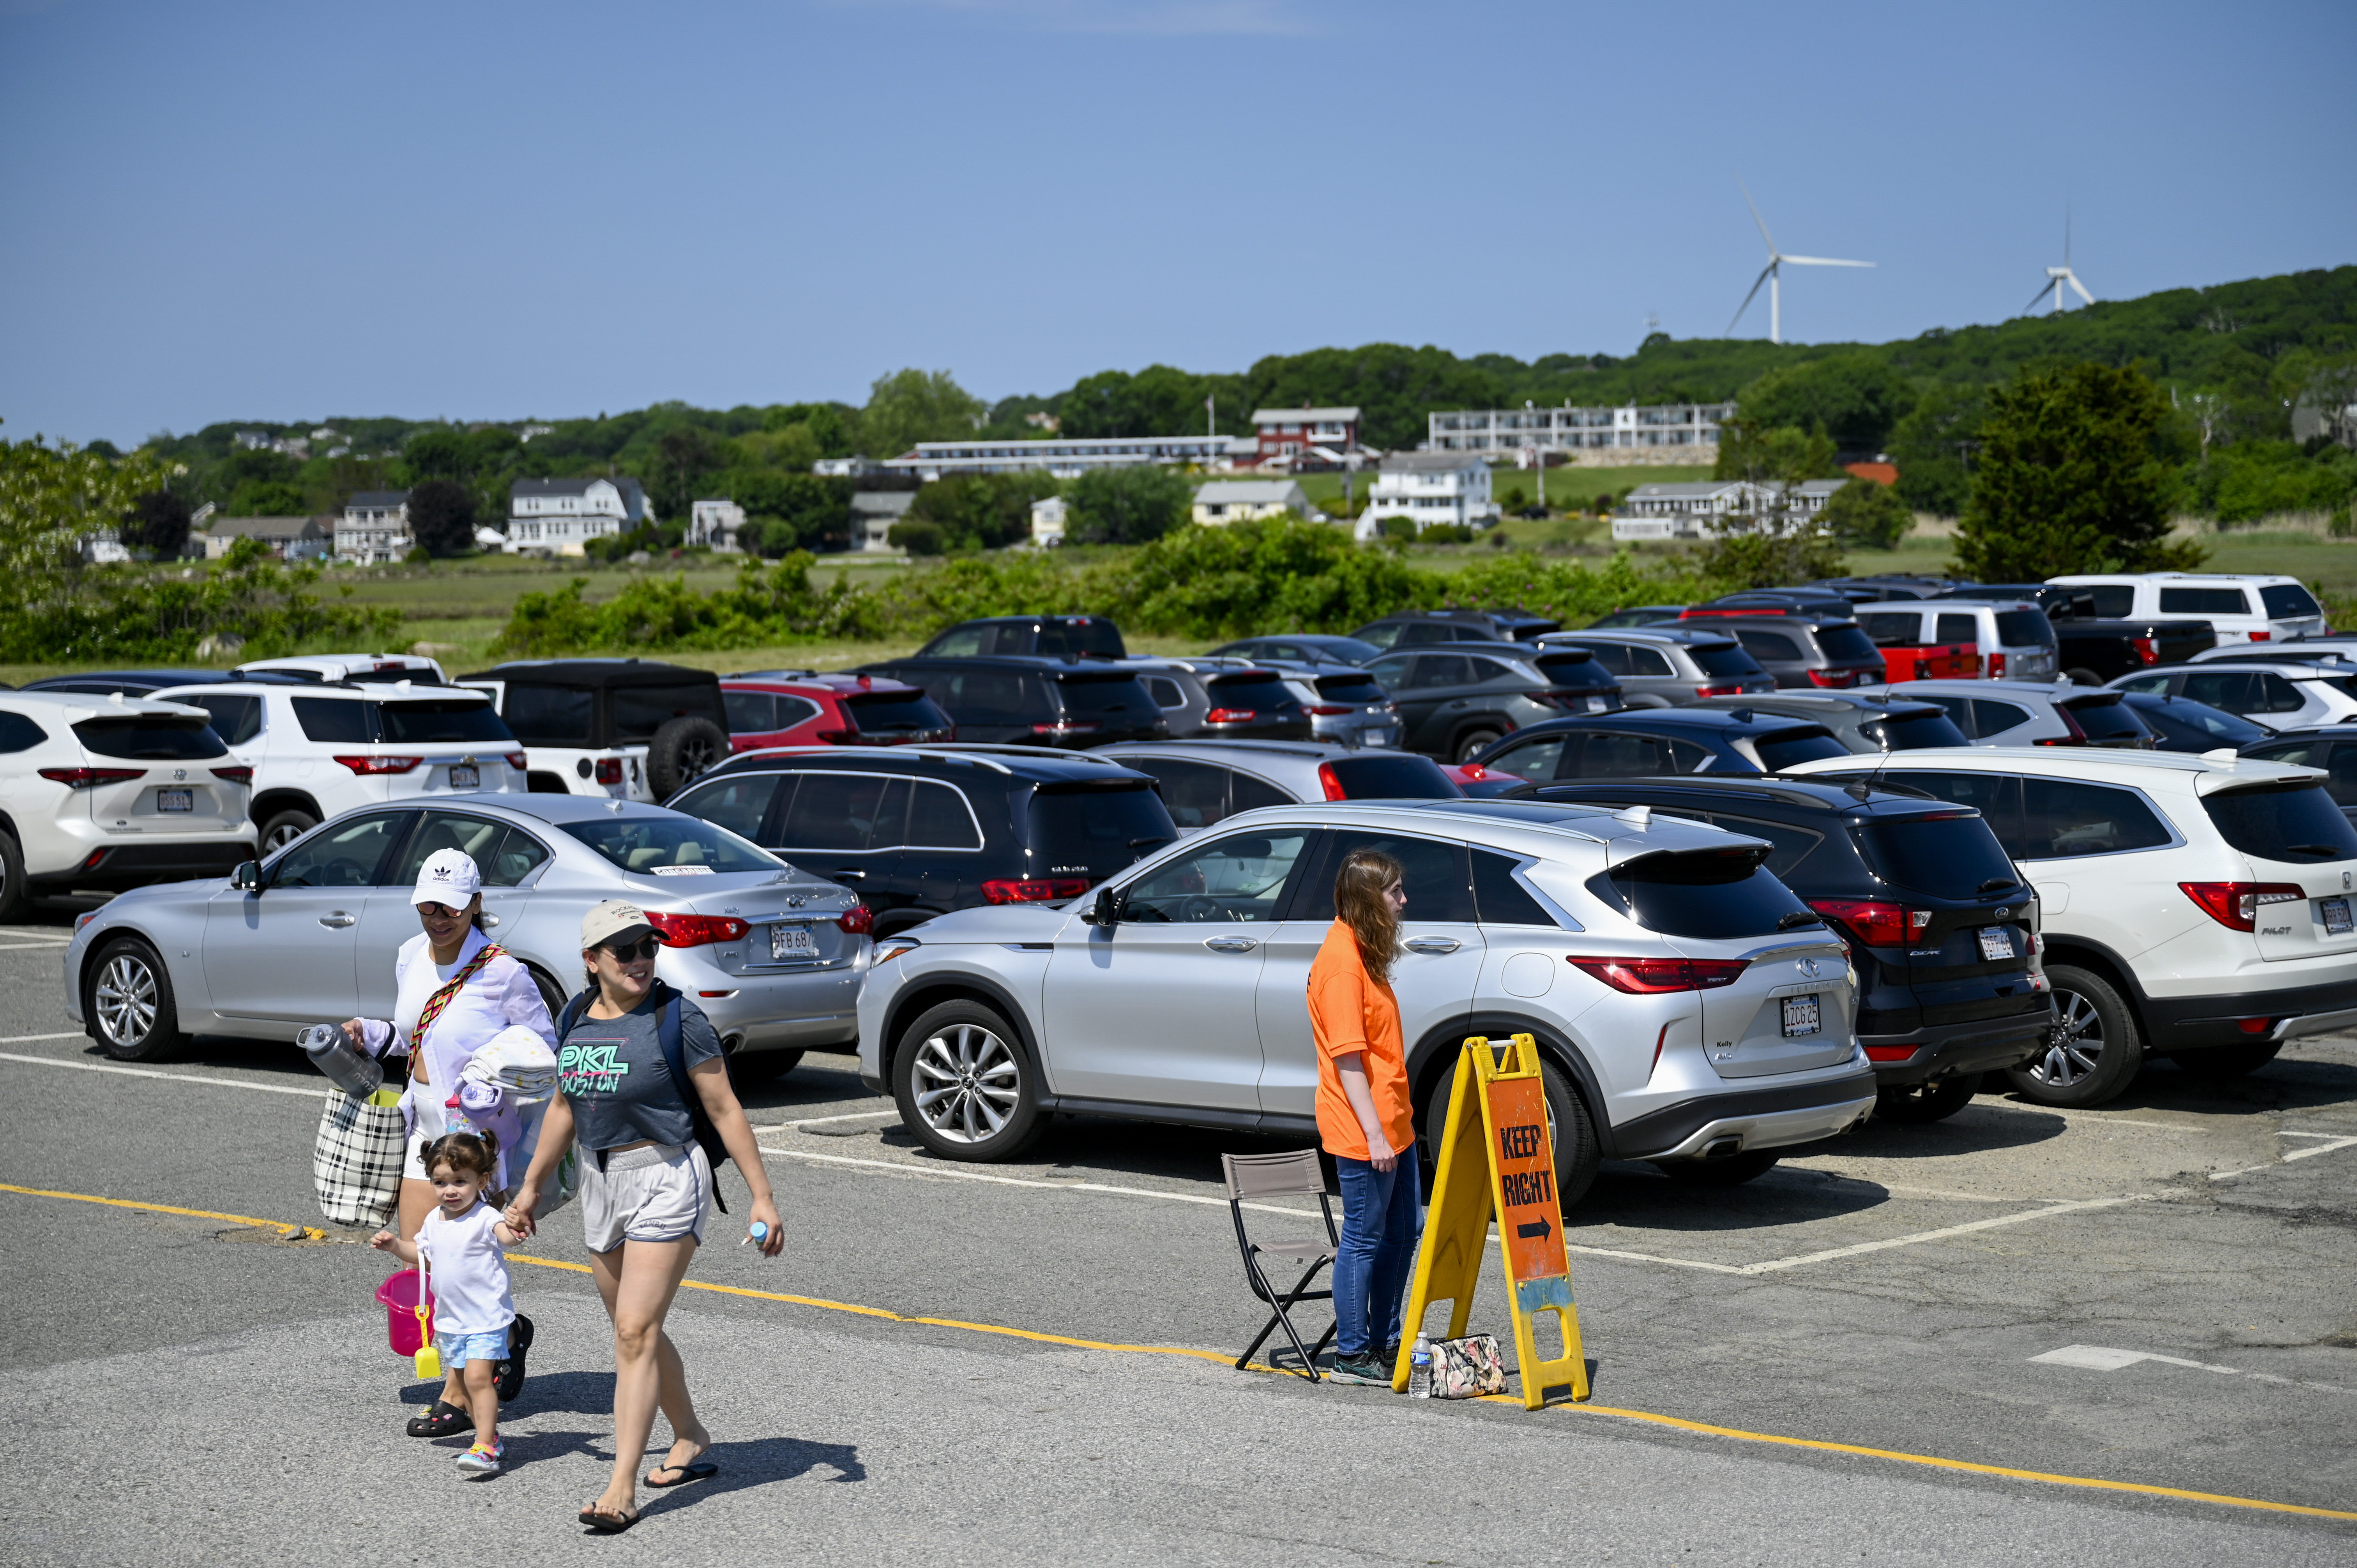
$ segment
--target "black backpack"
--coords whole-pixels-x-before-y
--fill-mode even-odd
[[[683,1058],[683,997],[658,978],[651,993],[659,1004],[657,1039],[672,1081],[688,1111],[694,1140],[706,1155],[708,1165],[715,1174],[714,1201],[723,1213],[727,1211],[716,1179],[718,1170],[730,1157],[721,1134],[710,1119],[688,1076]],[[570,998],[554,1022],[560,1048],[583,1013],[597,997],[595,988],[588,988]]]

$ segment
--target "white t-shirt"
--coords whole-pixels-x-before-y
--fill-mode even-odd
[[[457,1220],[446,1219],[438,1205],[428,1214],[415,1240],[430,1266],[429,1285],[435,1296],[434,1328],[438,1334],[465,1335],[491,1333],[507,1327],[515,1318],[504,1248],[493,1230],[500,1213],[481,1201]]]

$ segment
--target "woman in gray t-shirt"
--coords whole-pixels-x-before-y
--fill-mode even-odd
[[[546,1182],[567,1149],[577,1150],[584,1224],[595,1279],[616,1331],[615,1466],[607,1490],[578,1516],[592,1530],[616,1534],[638,1521],[634,1492],[658,1406],[675,1436],[664,1461],[644,1477],[648,1486],[665,1488],[717,1474],[705,1455],[713,1440],[694,1412],[678,1352],[663,1331],[664,1318],[702,1236],[713,1200],[713,1172],[695,1136],[690,1089],[751,1191],[750,1219],[769,1257],[782,1250],[780,1223],[749,1123],[729,1083],[716,1034],[700,1008],[654,979],[658,934],[638,907],[608,900],[589,912],[582,925],[583,958],[597,994],[558,1042],[559,1094],[551,1103],[533,1157],[504,1217],[511,1227],[530,1236]],[[676,1006],[683,1083],[673,1074],[661,1045],[663,1015]]]

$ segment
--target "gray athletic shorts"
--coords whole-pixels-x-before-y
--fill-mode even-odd
[[[700,1243],[715,1190],[707,1159],[700,1146],[650,1145],[610,1153],[601,1172],[594,1151],[580,1151],[580,1195],[587,1246],[594,1252],[606,1253],[628,1241],[671,1241],[692,1237]]]

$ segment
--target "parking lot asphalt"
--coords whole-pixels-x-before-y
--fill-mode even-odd
[[[672,1321],[726,1466],[718,1483],[658,1495],[646,1525],[598,1549],[630,1558],[1006,1561],[1457,1562],[1569,1552],[1624,1562],[2350,1562],[2357,1497],[2356,1039],[2326,1036],[2223,1090],[2155,1065],[2116,1101],[2063,1113],[1993,1094],[1932,1127],[1871,1126],[1723,1194],[1677,1189],[1646,1167],[1609,1165],[1567,1229],[1596,1397],[1590,1409],[1426,1403],[1226,1366],[1264,1319],[1243,1286],[1216,1155],[1286,1145],[1232,1133],[1060,1119],[1022,1162],[956,1165],[921,1152],[841,1055],[820,1054],[748,1101],[778,1187],[789,1247],[773,1264],[729,1244],[704,1248]],[[518,1304],[543,1324],[509,1476],[471,1488],[399,1424],[431,1395],[385,1348],[381,1259],[333,1228],[318,1236],[307,1163],[320,1081],[288,1046],[205,1037],[179,1061],[124,1072],[63,1018],[59,969],[65,919],[0,929],[0,1352],[20,1413],[0,1436],[0,1562],[94,1563],[280,1560],[292,1538],[345,1555],[438,1556],[425,1522],[478,1520],[503,1561],[570,1561],[609,1444],[610,1356],[574,1222],[561,1215],[516,1269]],[[1476,1299],[1476,1329],[1508,1329],[1495,1274]]]

